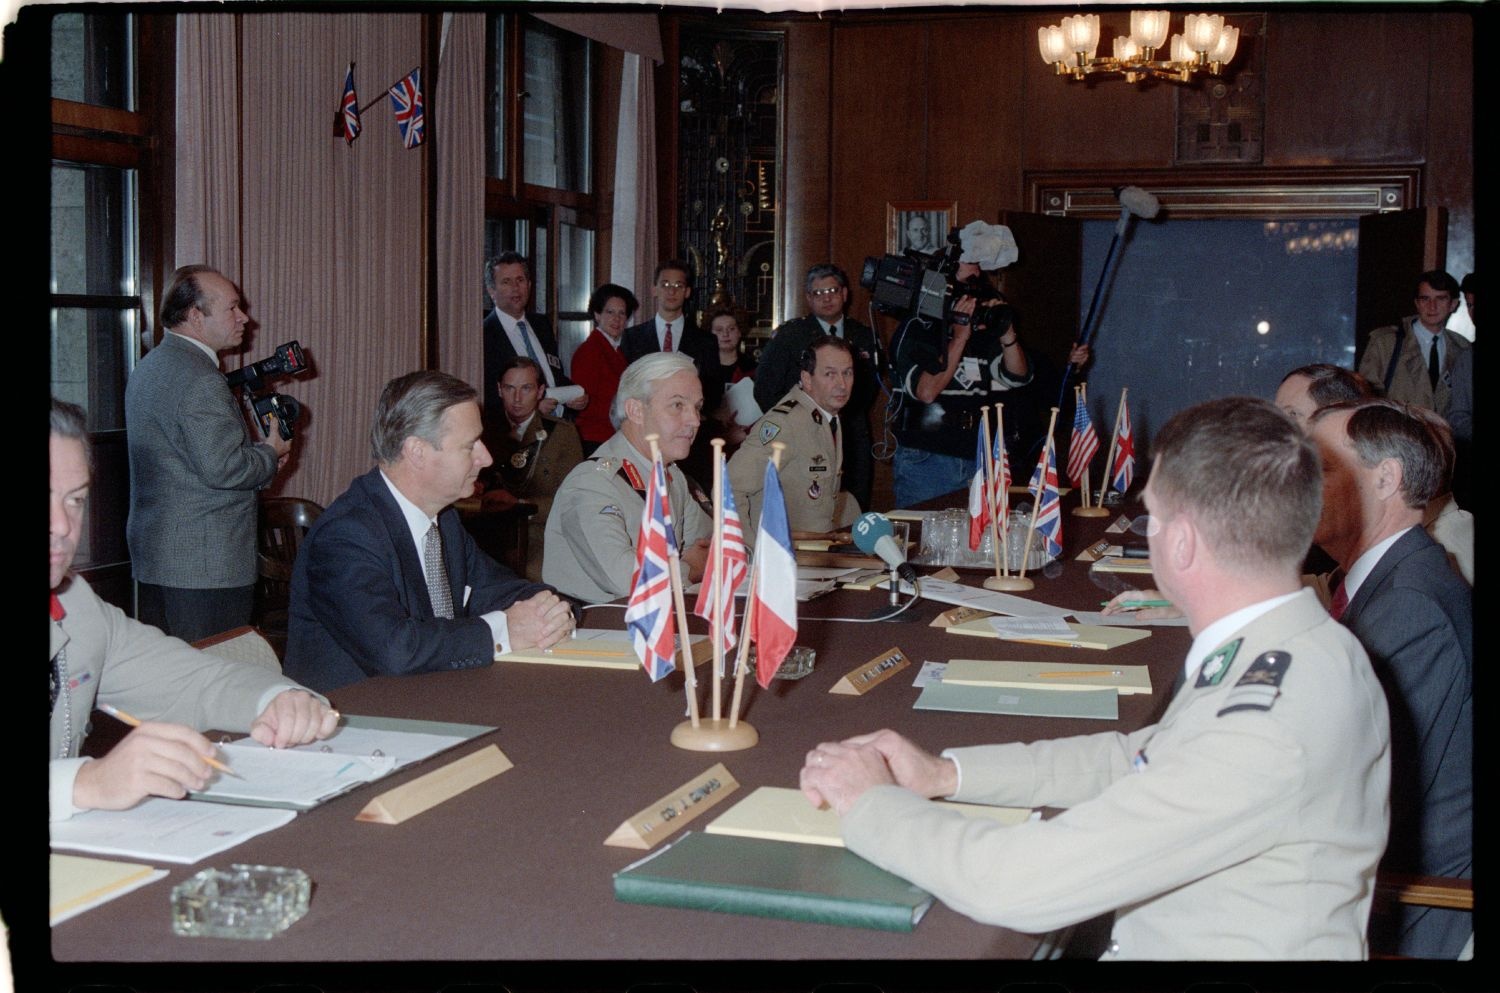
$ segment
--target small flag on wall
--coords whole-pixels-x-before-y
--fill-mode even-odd
[[[339,121],[338,131],[346,141],[346,145],[351,144],[361,131],[360,114],[354,81],[353,68],[354,62],[348,65],[344,81],[338,117]]]
[[[420,82],[420,68],[414,70],[388,90],[392,108],[404,147],[409,149],[421,144],[424,137],[423,101]]]

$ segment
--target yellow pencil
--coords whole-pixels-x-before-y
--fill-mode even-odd
[[[1096,676],[1122,676],[1122,670],[1098,670],[1096,671],[1062,671],[1037,673],[1038,678],[1070,678]]]
[[[133,727],[139,727],[142,722],[137,718],[111,705],[101,703],[96,705],[100,710]],[[220,761],[210,756],[203,756],[204,760],[214,768],[225,774],[240,779],[244,779]]]

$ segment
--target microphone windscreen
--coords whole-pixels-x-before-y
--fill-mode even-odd
[[[1127,186],[1122,188],[1119,194],[1119,201],[1123,207],[1136,216],[1149,219],[1156,216],[1160,208],[1160,202],[1156,197],[1138,186]]]
[[[877,542],[883,537],[890,538],[893,534],[893,528],[888,518],[878,513],[868,512],[859,517],[851,530],[855,545],[861,551],[867,554],[877,554],[875,550]]]

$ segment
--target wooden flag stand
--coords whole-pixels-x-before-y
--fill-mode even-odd
[[[1070,512],[1075,516],[1087,518],[1095,518],[1108,516],[1111,512],[1096,504],[1091,505],[1090,500],[1091,487],[1089,466],[1085,465],[1080,488],[1081,498],[1081,504]],[[1075,385],[1075,404],[1087,404],[1086,383]],[[1108,472],[1108,465],[1106,461],[1106,475]]]
[[[1021,591],[1034,589],[1034,581],[1022,575],[1010,575],[1008,567],[1008,527],[1009,499],[1008,486],[1000,487],[1003,493],[1002,503],[998,507],[995,500],[996,482],[994,478],[995,468],[988,425],[987,408],[981,408],[981,424],[986,466],[986,496],[989,511],[995,567],[995,574],[982,580],[984,588],[996,591]],[[1003,440],[1003,404],[997,403],[995,437]]]
[[[742,630],[737,661],[737,680],[730,718],[721,718],[722,678],[724,660],[721,612],[715,608],[712,619],[713,671],[712,697],[713,717],[699,718],[697,706],[697,683],[689,662],[685,690],[688,696],[690,717],[673,728],[670,739],[672,745],[681,749],[696,751],[735,751],[754,747],[759,741],[758,733],[752,725],[736,720],[740,698],[740,683],[749,639],[747,630]],[[713,506],[714,528],[707,568],[702,582],[707,583],[720,575],[720,565],[723,553],[723,439],[713,439]],[[687,645],[687,628],[678,560],[675,554],[672,558],[670,579],[677,604],[682,645]],[[752,559],[750,570],[752,594],[758,556]],[[773,458],[778,463],[783,443],[773,443]],[[652,447],[653,458],[657,457],[656,435],[647,438]],[[729,591],[732,611],[733,591]],[[749,615],[747,597],[746,628]]]

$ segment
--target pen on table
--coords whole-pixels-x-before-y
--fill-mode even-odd
[[[1095,676],[1122,676],[1122,670],[1095,670],[1093,671],[1065,671],[1043,672],[1037,674],[1038,678],[1071,678]]]
[[[109,704],[95,703],[98,709],[133,727],[139,727],[142,722],[137,718]],[[210,756],[203,756],[205,762],[221,772],[238,779],[243,779],[225,764]]]
[[[1123,602],[1117,606],[1122,610],[1131,610],[1155,607],[1168,607],[1173,605],[1171,601],[1159,599],[1148,599],[1146,600],[1138,600]],[[1101,601],[1101,606],[1108,606],[1112,601]]]

